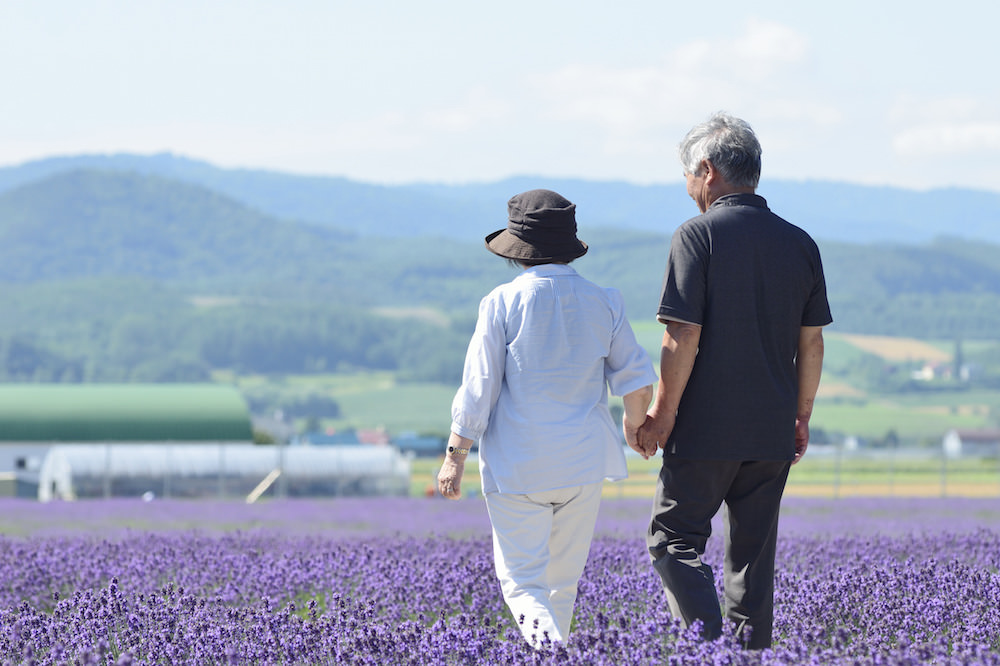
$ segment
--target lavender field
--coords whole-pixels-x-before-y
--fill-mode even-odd
[[[399,499],[278,500],[261,503],[115,500],[48,504],[0,499],[0,664],[707,664],[1000,664],[1000,503],[995,499],[850,498],[831,500],[792,497],[785,500],[779,545],[774,648],[760,652],[743,651],[728,637],[706,644],[673,624],[641,540],[650,508],[646,500],[605,500],[581,587],[573,635],[566,646],[528,649],[505,608],[493,573],[488,521],[482,500]],[[721,563],[719,535],[710,540],[709,562]]]

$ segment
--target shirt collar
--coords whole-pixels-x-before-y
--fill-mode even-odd
[[[767,209],[767,204],[765,199],[757,194],[745,193],[734,193],[721,196],[710,205],[709,209],[726,206],[748,205]]]
[[[534,266],[526,268],[521,275],[533,277],[553,277],[565,275],[576,275],[577,273],[574,268],[566,264],[541,264],[543,265]]]

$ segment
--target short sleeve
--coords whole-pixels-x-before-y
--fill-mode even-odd
[[[806,306],[803,311],[802,326],[825,326],[832,323],[832,315],[828,300],[824,273],[819,250],[814,245],[816,267],[814,281]]]
[[[700,325],[704,323],[706,302],[708,266],[710,255],[710,249],[707,237],[693,225],[686,223],[675,230],[671,242],[657,317],[660,321],[677,320]]]
[[[645,349],[638,344],[633,330],[624,313],[624,304],[620,293],[613,289],[608,289],[609,296],[615,312],[615,324],[609,353],[605,361],[605,375],[610,392],[617,396],[622,396],[655,383],[658,379],[648,354]]]

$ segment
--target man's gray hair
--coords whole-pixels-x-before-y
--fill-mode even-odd
[[[723,112],[718,112],[708,120],[692,128],[685,137],[679,147],[680,161],[686,173],[697,174],[702,161],[709,160],[725,179],[733,186],[756,188],[758,184],[761,170],[761,149],[758,139],[750,126],[746,121]]]

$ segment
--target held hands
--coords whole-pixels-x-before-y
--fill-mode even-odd
[[[637,435],[638,443],[638,448],[632,447],[647,459],[655,455],[659,449],[664,449],[674,426],[675,414],[658,415],[651,412],[647,416],[645,422],[639,427]]]
[[[622,423],[625,440],[629,447],[641,455],[643,458],[648,460],[650,456],[640,447],[638,439],[638,434],[642,424],[634,426],[629,424],[627,417],[623,416],[623,421]]]
[[[623,427],[627,444],[634,450],[647,460],[656,455],[659,448],[663,448],[667,437],[663,437],[661,442],[656,438],[655,434],[651,434],[655,426],[655,422],[651,416],[647,415],[645,421],[640,425],[632,429],[627,422],[623,420]]]

